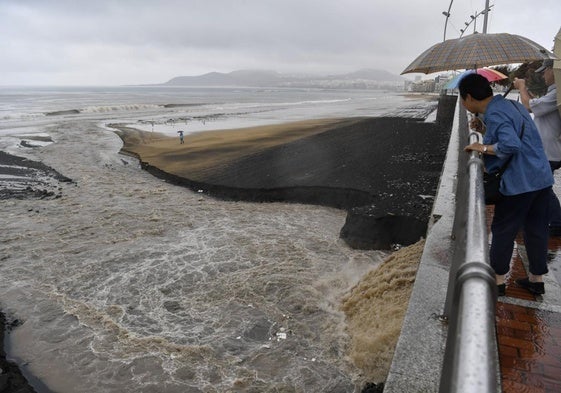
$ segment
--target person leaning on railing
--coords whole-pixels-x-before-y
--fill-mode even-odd
[[[485,170],[490,173],[494,173],[512,156],[507,168],[502,177],[500,189],[503,198],[495,204],[494,213],[491,226],[492,240],[489,256],[491,265],[495,272],[499,295],[504,295],[506,290],[505,279],[509,270],[515,239],[519,230],[523,229],[524,239],[529,261],[529,277],[516,280],[516,284],[535,294],[545,293],[542,276],[548,272],[547,259],[549,212],[548,204],[553,178],[549,164],[536,126],[526,109],[519,103],[506,99],[500,95],[494,96],[489,83],[483,76],[476,74],[469,74],[460,81],[459,88],[462,103],[469,112],[484,114],[485,132],[482,143],[473,143],[465,147],[466,152],[476,151],[483,154]]]

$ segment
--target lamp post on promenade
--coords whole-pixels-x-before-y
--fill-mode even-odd
[[[489,0],[486,0],[485,10],[484,17],[483,34],[486,34],[487,32],[488,13],[489,10],[490,12]]]
[[[447,17],[446,18],[444,28],[444,34],[443,41],[447,40],[446,39],[446,32],[448,20],[451,14],[450,13],[451,8],[453,3],[453,0],[451,0],[448,9],[448,11],[443,11],[442,14]]]
[[[460,38],[462,37],[464,33],[471,24],[473,21],[474,25],[474,34],[476,31],[476,22],[477,18],[481,15],[484,15],[484,20],[483,33],[486,34],[487,32],[487,26],[488,12],[491,11],[491,7],[493,7],[493,5],[488,6],[489,0],[486,0],[486,7],[483,11],[475,13],[475,15],[470,15],[471,20],[469,22],[465,22],[465,27],[464,29],[460,29],[461,35],[460,33]]]

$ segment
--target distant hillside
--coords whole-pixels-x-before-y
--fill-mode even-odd
[[[402,83],[405,79],[402,77],[383,70],[367,69],[363,69],[351,73],[334,75],[318,76],[294,76],[281,74],[275,71],[261,70],[241,70],[225,73],[213,72],[197,76],[181,76],[173,78],[161,85],[176,86],[236,86],[259,87],[331,87],[335,88],[370,87],[378,87],[388,84]]]
[[[387,81],[404,81],[404,78],[398,75],[396,75],[384,70],[370,69],[363,69],[354,72],[338,76],[347,79],[362,79],[366,80]]]
[[[164,84],[167,85],[204,86],[223,86],[227,85],[242,86],[250,86],[267,84],[272,83],[277,84],[282,78],[279,74],[273,71],[255,70],[240,70],[226,73],[213,72],[197,76],[181,76],[173,78]]]

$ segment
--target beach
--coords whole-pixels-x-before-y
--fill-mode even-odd
[[[229,200],[240,200],[258,202],[285,202],[308,203],[348,210],[346,225],[341,229],[341,237],[352,247],[366,249],[389,249],[395,245],[406,245],[415,243],[424,235],[447,146],[453,103],[442,101],[439,108],[439,122],[425,122],[421,119],[392,117],[309,120],[284,124],[195,134],[187,137],[184,145],[175,137],[133,129],[117,124],[112,124],[123,141],[123,151],[138,158],[145,170],[172,183],[188,187],[194,191]]]
[[[22,147],[17,150],[33,160],[23,161],[12,155],[0,155],[3,171],[14,175],[41,160],[40,177],[17,185],[27,193],[4,193],[3,212],[9,219],[1,236],[4,258],[1,272],[11,284],[2,286],[2,298],[11,342],[21,370],[44,390],[62,391],[150,391],[151,383],[167,383],[166,391],[223,391],[229,389],[289,389],[351,391],[380,382],[391,355],[392,342],[380,330],[381,343],[360,344],[368,328],[360,315],[370,314],[358,290],[342,313],[341,299],[386,257],[390,249],[417,242],[424,233],[448,141],[451,108],[445,106],[434,122],[400,117],[316,119],[234,130],[187,134],[183,146],[176,137],[119,126],[119,137],[86,121],[70,121],[49,130],[56,142],[46,147]],[[5,375],[17,375],[18,367],[2,367]],[[395,340],[400,321],[387,326]],[[356,322],[347,326],[344,314],[352,315]],[[381,358],[374,362],[364,362],[370,357]],[[384,351],[377,356],[371,350]]]

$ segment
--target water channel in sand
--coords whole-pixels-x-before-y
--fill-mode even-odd
[[[290,204],[260,204],[220,201],[166,183],[142,171],[135,160],[118,154],[121,142],[115,134],[88,120],[68,120],[44,129],[56,142],[40,148],[10,151],[45,163],[76,182],[60,184],[62,197],[42,200],[5,200],[0,205],[0,276],[0,303],[7,316],[23,322],[10,336],[9,351],[51,390],[59,392],[224,392],[235,388],[250,391],[357,391],[363,382],[346,356],[348,337],[339,304],[340,296],[383,259],[384,252],[351,250],[338,237],[346,212],[328,208]]]

